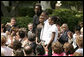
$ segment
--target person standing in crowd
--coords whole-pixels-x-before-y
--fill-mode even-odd
[[[36,4],[34,7],[35,14],[33,18],[33,28],[32,32],[35,33],[36,33],[36,28],[39,23],[39,17],[42,12],[42,8],[40,4]]]
[[[36,43],[39,44],[41,40],[40,39],[40,35],[42,27],[43,29],[44,22],[44,18],[45,20],[44,16],[40,16],[39,18],[40,24],[37,25],[36,34]]]
[[[62,24],[63,31],[61,36],[60,36],[59,41],[61,44],[65,44],[63,43],[68,42],[68,37],[67,33],[69,32],[68,26],[65,22],[64,24]]]
[[[43,16],[45,18],[44,21],[45,22],[48,18],[49,17],[48,14],[49,16],[48,12],[44,11],[43,11],[40,16]]]
[[[57,17],[54,16],[50,17],[49,17],[48,21],[50,26],[52,27],[48,28],[48,30],[46,32],[47,36],[46,34],[46,38],[43,38],[41,34],[41,40],[46,42],[45,43],[45,44],[48,50],[49,50],[48,55],[51,56],[52,54],[52,50],[51,46],[53,41],[57,41],[58,31],[57,26],[56,28]]]

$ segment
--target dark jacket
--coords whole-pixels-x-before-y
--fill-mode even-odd
[[[62,33],[61,38],[60,36],[59,41],[61,44],[65,44],[63,43],[68,42],[68,37],[67,32],[69,32],[69,30],[66,30],[66,31]]]
[[[33,28],[32,32],[35,33],[36,33],[36,28],[39,23],[39,16],[35,15],[33,18]]]

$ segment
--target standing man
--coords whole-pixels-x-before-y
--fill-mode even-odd
[[[42,11],[41,5],[37,4],[34,6],[34,8],[35,14],[33,18],[33,28],[32,32],[35,33],[36,33],[36,28],[39,23],[39,17]]]
[[[52,54],[52,48],[51,47],[53,42],[56,42],[58,37],[58,29],[56,25],[57,21],[58,18],[54,16],[50,17],[49,17],[47,21],[46,19],[46,22],[44,24],[44,28],[42,28],[40,39],[44,42],[46,43],[44,43],[47,49],[49,50],[48,55],[51,56]],[[47,27],[48,27],[48,28],[47,29]]]

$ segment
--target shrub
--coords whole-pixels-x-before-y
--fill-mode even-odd
[[[27,17],[16,17],[16,22],[19,27],[23,27],[27,28],[27,24],[31,22],[32,22],[33,19],[31,17],[25,16]],[[1,23],[6,24],[8,22],[10,22],[11,17],[2,17],[1,19]]]
[[[26,16],[33,17],[34,15],[34,10],[35,9],[26,7],[22,7],[18,9],[19,16]]]
[[[78,22],[83,21],[83,12],[74,11],[69,9],[55,9],[51,15],[49,16],[58,16],[60,18],[60,22],[61,24],[66,23],[68,24],[70,30],[73,31],[74,31],[75,26],[78,25]]]

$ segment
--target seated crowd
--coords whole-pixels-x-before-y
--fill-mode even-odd
[[[16,20],[13,16],[13,19],[12,17],[10,23],[5,24],[7,25],[1,24],[1,56],[83,56],[83,25],[81,21],[80,29],[79,27],[78,29],[79,26],[76,27],[74,31],[75,32],[70,31],[68,25],[69,24],[63,23],[62,25],[58,24],[60,23],[59,19],[60,20],[57,16],[47,16],[49,15],[45,12],[42,12],[40,16],[39,17],[39,23],[35,29],[37,30],[34,32],[32,31],[33,27],[33,23],[29,23],[28,26],[28,31],[27,29],[23,27],[24,28],[19,28],[16,24]]]

